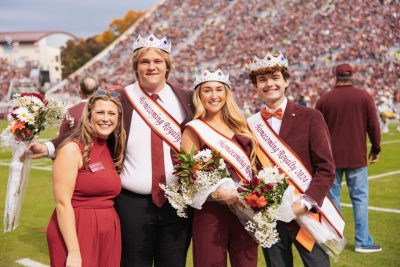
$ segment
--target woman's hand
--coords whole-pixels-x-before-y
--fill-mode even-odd
[[[66,262],[66,267],[81,267],[82,265],[82,260],[81,256],[80,251],[70,251],[72,252],[68,252],[68,254]]]
[[[233,205],[237,203],[239,199],[238,200],[238,195],[236,189],[228,185],[222,185],[218,187],[217,190],[212,193],[212,197],[216,200],[222,201],[227,205]]]

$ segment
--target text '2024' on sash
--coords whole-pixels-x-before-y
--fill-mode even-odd
[[[312,176],[307,169],[302,163],[301,160],[271,128],[263,119],[260,112],[248,118],[247,121],[250,129],[256,137],[263,153],[276,165],[278,165],[281,170],[285,172],[301,193],[305,192],[309,186],[312,180]],[[345,223],[341,215],[335,207],[331,200],[326,196],[320,210],[322,217],[321,224],[328,226],[333,227],[338,234],[343,238],[343,234]]]

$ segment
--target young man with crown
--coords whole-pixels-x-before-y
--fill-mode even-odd
[[[180,150],[181,134],[181,125],[192,119],[191,100],[192,92],[175,87],[166,82],[171,68],[171,43],[164,38],[159,40],[153,35],[144,38],[140,36],[133,41],[133,69],[136,75],[137,81],[123,89],[121,93],[121,99],[126,135],[126,152],[124,166],[121,176],[122,184],[122,191],[115,201],[115,207],[120,217],[122,238],[122,249],[121,266],[134,267],[153,267],[174,267],[185,266],[187,251],[190,244],[191,234],[191,220],[178,217],[175,210],[167,201],[159,184],[169,182],[172,178],[173,166],[171,152]],[[45,155],[52,155],[54,148],[62,141],[61,137],[44,145],[36,143],[30,148],[35,158]]]
[[[151,267],[154,261],[154,266],[168,266],[172,267],[185,266],[187,251],[190,243],[191,233],[191,220],[178,217],[175,210],[167,201],[159,184],[169,182],[173,177],[172,173],[173,167],[171,152],[180,150],[181,134],[181,125],[192,118],[191,101],[191,92],[174,87],[166,82],[171,70],[171,43],[165,39],[157,39],[153,34],[145,38],[139,36],[133,43],[132,65],[138,81],[128,86],[123,90],[122,99],[127,136],[126,158],[123,171],[121,175],[123,189],[120,195],[116,200],[115,206],[120,217],[122,234],[122,251],[121,266]]]
[[[257,154],[262,165],[274,164],[279,166],[280,170],[287,174],[290,182],[303,197],[292,204],[292,211],[295,218],[309,212],[316,212],[315,206],[321,207],[330,203],[328,212],[321,208],[322,212],[318,214],[324,221],[333,216],[336,224],[331,227],[336,227],[342,233],[344,225],[340,215],[331,210],[334,206],[325,198],[332,184],[335,174],[334,162],[331,151],[329,131],[320,112],[316,110],[299,105],[287,99],[285,95],[285,91],[289,84],[290,75],[288,69],[288,60],[281,54],[268,54],[262,59],[256,58],[250,65],[249,77],[258,94],[265,102],[266,108],[247,119],[249,127],[256,137],[259,143],[260,149]],[[288,223],[278,221],[277,228],[280,240],[270,248],[262,249],[268,266],[293,266],[292,243],[296,246],[305,266],[330,266],[329,257],[319,245],[315,244],[310,235],[293,220]]]
[[[193,147],[198,151],[206,148],[218,151],[225,162],[232,179],[238,182],[242,180],[250,181],[252,177],[252,171],[256,169],[254,148],[256,144],[255,138],[248,129],[245,119],[234,100],[228,75],[226,75],[219,69],[213,72],[206,70],[196,78],[194,85],[193,103],[195,110],[194,119],[185,125],[182,137],[182,148],[189,152]],[[234,213],[232,213],[227,205],[233,205],[237,200],[236,189],[231,190],[221,185],[209,196],[209,200],[203,204],[201,210],[195,209],[193,219],[193,262],[195,267],[211,267],[215,266],[222,267],[227,266],[227,252],[232,267],[256,267],[258,259],[257,250],[257,244],[245,229]]]

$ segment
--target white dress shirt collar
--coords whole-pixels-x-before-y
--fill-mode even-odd
[[[279,135],[282,123],[282,120],[275,117],[276,116],[271,116],[267,121],[267,122],[275,132]],[[282,113],[284,114],[288,101],[286,97],[285,96],[284,100],[276,109],[272,110],[266,106],[266,109],[270,111],[274,111],[280,108],[282,109]]]
[[[277,108],[273,110],[271,109],[267,106],[266,105],[266,109],[270,111],[274,111],[280,108],[281,108],[283,113],[284,113],[287,105],[288,101],[285,95],[283,102],[277,107]]]

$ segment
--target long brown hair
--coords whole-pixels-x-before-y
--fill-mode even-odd
[[[90,97],[84,108],[81,118],[81,120],[76,128],[72,131],[71,135],[62,142],[57,148],[57,150],[64,145],[72,141],[77,143],[83,145],[83,152],[82,156],[83,160],[83,168],[87,165],[90,160],[90,154],[93,143],[96,137],[95,131],[91,121],[91,114],[96,102],[100,100],[112,102],[118,107],[118,123],[112,134],[107,138],[107,145],[110,149],[115,167],[118,172],[122,170],[125,157],[125,149],[126,133],[124,127],[124,123],[121,103],[118,97],[110,97],[108,94],[102,95],[95,94]]]
[[[223,119],[225,123],[235,134],[246,137],[250,139],[252,144],[252,149],[250,157],[251,165],[253,170],[256,171],[256,155],[255,150],[258,146],[258,143],[254,135],[249,130],[245,119],[234,99],[233,95],[229,88],[226,84],[223,83],[226,95],[226,100],[225,104],[222,109],[223,115]],[[206,110],[200,99],[200,91],[201,87],[204,83],[198,85],[195,89],[193,96],[193,102],[195,109],[194,119],[204,119],[206,114]]]

